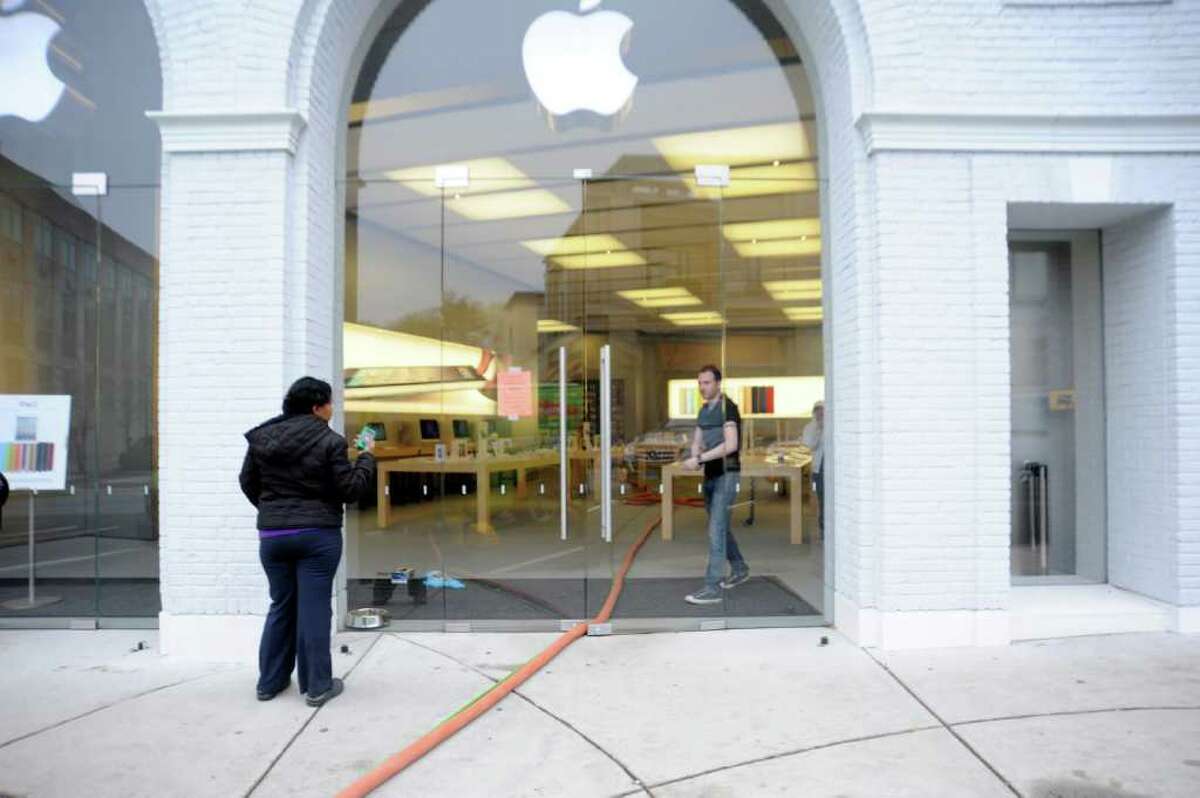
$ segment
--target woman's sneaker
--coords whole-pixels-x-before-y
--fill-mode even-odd
[[[344,688],[343,681],[338,678],[333,678],[331,686],[327,691],[315,696],[310,695],[306,699],[307,705],[311,707],[320,707],[342,693]]]
[[[726,577],[720,584],[723,589],[729,589],[741,584],[749,579],[749,567],[744,565],[740,568],[735,568],[730,576]]]
[[[705,587],[705,588],[685,597],[686,602],[697,605],[702,605],[719,603],[722,599],[722,594],[719,588],[713,587]]]
[[[257,690],[257,699],[260,701],[267,701],[271,700],[290,686],[291,681],[290,676],[281,688],[271,691],[262,690],[261,688]]]

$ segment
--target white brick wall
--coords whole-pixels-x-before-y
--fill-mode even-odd
[[[1150,440],[1165,450],[1153,485],[1114,515],[1111,573],[1134,589],[1187,604],[1200,604],[1200,396],[1192,384],[1200,366],[1200,126],[1185,117],[1174,119],[1179,155],[1120,155],[1121,116],[1200,113],[1200,3],[1030,7],[998,0],[902,2],[895,0],[766,0],[796,41],[812,76],[821,122],[831,420],[835,587],[860,640],[877,640],[927,621],[931,640],[982,639],[971,613],[1002,612],[1008,602],[1008,382],[1006,214],[1009,203],[1156,202],[1170,211],[1105,232],[1120,260],[1109,280],[1132,289],[1112,309],[1109,378],[1152,365],[1126,357],[1156,326],[1137,327],[1138,338],[1115,341],[1125,319],[1145,318],[1150,296],[1162,303],[1155,389],[1164,403],[1109,417],[1110,440]],[[261,612],[266,602],[249,511],[235,485],[244,428],[273,411],[286,384],[301,373],[337,374],[340,342],[340,152],[348,90],[366,42],[394,3],[371,0],[266,0],[262,2],[147,0],[164,64],[164,107],[172,111],[295,109],[307,123],[295,151],[193,152],[164,155],[161,426],[164,625],[175,616]],[[855,123],[877,111],[1102,115],[1091,131],[1105,134],[1115,154],[1075,158],[1048,132],[1057,155],[1042,155],[1037,137],[1002,155],[983,144],[927,154],[899,144],[870,151]],[[1110,181],[1079,181],[1080,165],[1110,170]],[[875,615],[904,617],[904,624],[868,629]],[[1116,386],[1117,406],[1138,405],[1137,396]]]
[[[1200,47],[1200,1],[1180,0],[1158,4],[1108,3],[1089,6],[1077,3],[1020,5],[999,0],[862,0],[861,5],[872,53],[875,85],[874,106],[881,109],[916,108],[987,112],[1079,114],[1156,114],[1196,110],[1200,105]]]

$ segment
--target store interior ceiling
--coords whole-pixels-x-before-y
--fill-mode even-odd
[[[585,322],[589,330],[637,330],[670,334],[725,329],[776,329],[821,324],[819,167],[811,95],[802,65],[786,38],[775,35],[750,45],[704,54],[705,69],[643,75],[634,102],[641,108],[695,107],[714,97],[774,97],[773,108],[748,98],[745,108],[721,108],[718,126],[697,126],[688,114],[628,113],[614,120],[584,119],[581,129],[562,129],[562,120],[541,118],[527,91],[508,79],[389,94],[377,88],[352,106],[348,131],[347,220],[435,257],[451,272],[456,264],[501,276],[518,291],[546,294],[540,332],[566,331]],[[698,185],[693,170],[698,163],[730,166],[730,184],[722,189]],[[438,186],[437,167],[451,164],[467,168],[467,185]],[[590,180],[575,179],[576,169],[591,169]],[[790,96],[785,108],[777,102],[783,90]]]

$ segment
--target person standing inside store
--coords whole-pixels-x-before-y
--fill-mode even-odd
[[[261,562],[268,579],[271,604],[260,643],[257,696],[260,701],[270,700],[287,688],[295,664],[299,686],[309,706],[320,706],[343,692],[342,681],[332,676],[330,643],[332,581],[342,554],[343,504],[357,501],[374,484],[373,438],[365,439],[365,450],[351,464],[346,440],[328,426],[333,413],[331,384],[312,377],[303,377],[291,385],[283,402],[283,413],[246,432],[248,448],[240,474],[241,489],[257,510]]]
[[[817,401],[812,407],[812,419],[805,427],[802,434],[802,443],[810,450],[812,458],[811,469],[813,489],[818,501],[818,527],[819,535],[823,540],[824,528],[824,477],[823,473],[824,457],[824,401]]]
[[[698,385],[703,404],[699,412],[691,448],[691,455],[683,464],[689,470],[704,469],[702,488],[708,520],[709,554],[704,588],[685,597],[687,602],[700,605],[716,603],[722,601],[722,590],[734,587],[749,579],[749,568],[740,551],[731,529],[731,510],[740,476],[739,450],[741,419],[737,405],[722,393],[722,372],[715,365],[705,365],[698,373]],[[726,560],[730,565],[730,574],[726,575]]]

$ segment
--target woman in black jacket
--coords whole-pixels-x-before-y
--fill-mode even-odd
[[[332,677],[330,647],[332,581],[341,556],[343,504],[357,501],[370,487],[374,475],[373,440],[353,464],[349,461],[346,440],[327,426],[333,412],[331,385],[311,377],[302,377],[289,388],[281,414],[245,433],[249,445],[240,475],[241,489],[258,511],[260,558],[269,582],[271,602],[260,645],[257,699],[269,700],[290,685],[290,675],[295,663],[300,689],[310,706],[320,706],[343,691],[342,681]]]

